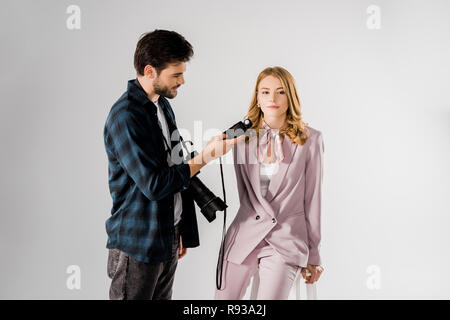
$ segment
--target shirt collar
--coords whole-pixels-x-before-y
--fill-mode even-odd
[[[148,104],[151,109],[155,114],[157,111],[155,104],[148,97],[144,90],[137,79],[133,79],[128,81],[127,91],[130,97],[134,100],[142,105],[144,105]]]
[[[169,112],[167,111],[169,103],[164,97],[160,95],[158,99],[158,103],[158,107],[154,104],[152,100],[148,98],[148,97],[144,90],[137,79],[133,79],[128,81],[128,86],[127,90],[130,97],[134,100],[142,105],[147,105],[156,116],[158,111],[157,107],[158,108],[159,107],[163,113],[167,115],[169,119],[167,119],[170,126],[174,126],[174,120]]]

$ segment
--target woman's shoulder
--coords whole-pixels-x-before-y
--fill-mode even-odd
[[[317,137],[323,134],[322,133],[320,130],[319,130],[308,125],[304,126],[306,127],[308,135],[308,137]]]
[[[305,144],[308,144],[321,138],[322,134],[323,133],[319,130],[308,125],[305,125],[306,132],[304,133],[307,134],[307,138]],[[290,143],[295,143],[290,139],[288,139]],[[286,138],[286,135],[285,137],[282,138]]]
[[[308,145],[320,143],[320,139],[321,141],[323,139],[321,131],[308,125],[306,125],[307,132],[308,138],[306,142],[306,144],[310,144]]]
[[[309,127],[311,126],[306,126],[308,130],[308,138],[306,144],[308,145],[308,149],[311,150],[311,149],[316,150],[314,149],[320,148],[323,153],[324,148],[324,144],[322,132],[319,130],[315,128]]]

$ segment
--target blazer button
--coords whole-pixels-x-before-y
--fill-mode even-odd
[[[272,222],[275,223],[276,222],[275,218],[272,218]]]
[[[260,216],[258,214],[256,217],[256,220],[259,220],[260,218]]]

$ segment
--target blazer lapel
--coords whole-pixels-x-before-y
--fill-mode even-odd
[[[271,180],[269,186],[268,191],[265,198],[262,196],[260,184],[261,184],[260,175],[260,164],[257,160],[256,150],[256,139],[250,142],[246,147],[248,152],[246,152],[247,157],[246,160],[250,181],[256,196],[261,204],[272,217],[276,215],[272,207],[269,202],[272,200],[277,193],[285,176],[294,154],[298,146],[290,141],[289,137],[285,136],[282,145],[284,155],[284,159],[279,165],[278,170]]]
[[[271,179],[266,196],[266,201],[271,202],[277,193],[285,177],[287,169],[288,169],[291,162],[294,154],[297,148],[297,144],[293,143],[288,136],[285,136],[282,145],[284,156],[283,161],[279,163],[278,170]]]
[[[267,201],[261,194],[260,182],[260,165],[257,159],[256,147],[257,145],[257,139],[250,139],[249,143],[245,143],[245,154],[244,165],[248,173],[249,185],[250,183],[249,189],[253,190],[255,196],[260,204],[270,216],[275,217],[275,213],[273,209]]]
[[[275,217],[275,213],[273,209],[266,199],[262,196],[260,185],[261,182],[260,177],[260,165],[257,161],[256,163],[251,163],[247,164],[251,186],[254,191],[256,197],[261,205],[270,216]]]

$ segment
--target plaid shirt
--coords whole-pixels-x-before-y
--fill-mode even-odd
[[[155,263],[169,260],[171,256],[174,231],[174,193],[181,192],[183,209],[179,225],[184,247],[195,247],[199,245],[198,229],[193,198],[189,189],[190,181],[190,168],[188,164],[181,161],[169,168],[163,134],[158,123],[157,108],[147,96],[138,81],[134,79],[129,81],[127,90],[112,107],[106,121],[104,129],[104,140],[108,161],[109,187],[113,203],[110,217],[106,222],[106,230],[108,235],[107,248],[116,248],[142,262]],[[160,96],[158,102],[165,114],[170,132],[177,130],[174,113],[167,99]],[[181,148],[180,139],[171,142],[172,148]]]

